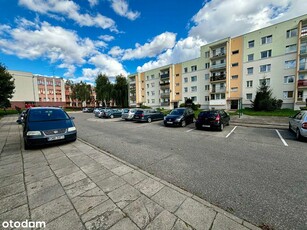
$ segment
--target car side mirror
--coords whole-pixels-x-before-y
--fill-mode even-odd
[[[16,121],[19,125],[20,123],[21,125],[22,121],[21,119],[17,119]]]
[[[71,120],[74,120],[76,118],[74,117],[70,117]]]

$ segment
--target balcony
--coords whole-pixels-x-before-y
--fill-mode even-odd
[[[307,72],[307,62],[302,62],[304,63],[300,63],[299,66],[299,72]]]
[[[163,73],[165,74],[160,74],[160,79],[169,79],[170,75],[169,77],[169,73]]]
[[[169,106],[171,104],[168,102],[163,102],[162,101],[161,106]]]
[[[160,96],[162,98],[169,98],[170,97],[170,93],[168,92],[164,92],[166,93],[161,93]]]
[[[298,87],[301,88],[307,88],[307,79],[303,79],[305,80],[298,80]]]
[[[226,79],[226,75],[224,74],[222,75],[214,76],[210,77],[210,82],[219,81],[225,81]]]
[[[168,81],[160,81],[160,86],[169,85],[171,83]]]
[[[216,71],[217,70],[226,69],[226,63],[223,63],[219,64],[213,65],[210,67],[210,71]]]
[[[222,87],[224,88],[212,88],[210,91],[210,93],[225,93],[226,91],[226,87]]]
[[[221,58],[225,58],[226,57],[226,53],[221,52],[219,53],[211,54],[213,55],[209,58],[212,60],[215,60]]]

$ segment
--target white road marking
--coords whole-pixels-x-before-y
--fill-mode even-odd
[[[275,130],[277,133],[279,137],[285,146],[289,146],[288,145],[281,135],[278,130]]]
[[[186,131],[184,132],[190,132],[194,130],[195,129],[191,129]]]
[[[225,138],[228,138],[234,131],[237,127],[236,125],[230,132],[230,134],[229,132]]]

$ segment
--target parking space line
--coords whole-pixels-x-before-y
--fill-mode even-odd
[[[229,132],[225,138],[228,138],[234,131],[237,127],[236,125],[230,132],[230,134]]]
[[[289,146],[288,145],[281,135],[278,130],[275,130],[277,133],[280,139],[283,143],[285,146]]]
[[[195,129],[191,129],[186,131],[184,132],[190,132],[194,130]]]

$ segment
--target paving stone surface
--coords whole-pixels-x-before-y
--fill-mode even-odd
[[[22,127],[16,124],[16,117],[8,116],[0,119],[0,226],[5,221],[11,220],[16,221],[44,221],[47,229],[72,229],[76,230],[89,229],[131,230],[144,229],[164,229],[181,230],[204,229],[254,230],[259,228],[228,213],[193,195],[157,178],[152,175],[118,159],[80,140],[73,143],[64,144],[25,151],[23,147],[22,135]]]

